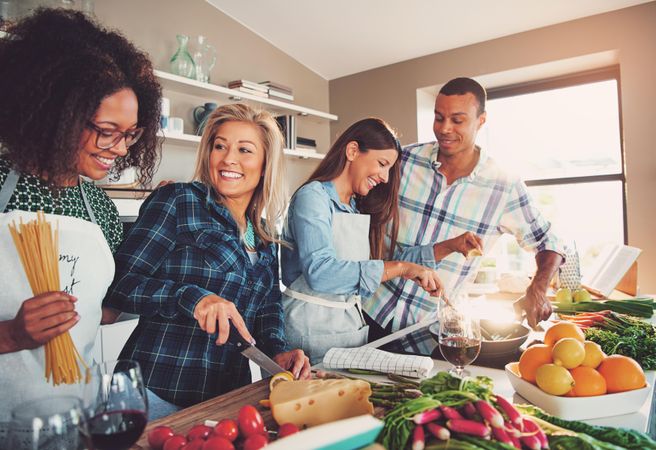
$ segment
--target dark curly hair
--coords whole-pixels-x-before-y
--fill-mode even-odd
[[[38,9],[34,14],[15,24],[8,31],[8,37],[0,38],[0,142],[5,147],[4,154],[17,170],[41,176],[48,173],[48,182],[53,185],[78,174],[76,167],[82,133],[88,121],[92,119],[103,99],[126,87],[132,89],[138,100],[138,125],[146,129],[139,141],[130,147],[126,156],[115,161],[114,173],[119,174],[129,166],[138,167],[140,181],[147,186],[151,181],[159,159],[160,144],[156,134],[159,127],[161,88],[154,75],[152,65],[147,55],[139,50],[122,35],[99,25],[80,12],[61,9]]]

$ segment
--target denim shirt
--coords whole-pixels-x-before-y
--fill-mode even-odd
[[[305,276],[306,281],[313,290],[336,294],[370,296],[380,287],[384,269],[382,260],[350,261],[337,259],[333,243],[332,220],[335,212],[350,213],[359,213],[352,198],[348,206],[341,202],[332,181],[314,181],[300,188],[293,196],[283,234],[284,239],[292,245],[292,249],[283,247],[281,252],[282,278],[284,284],[288,286],[301,275]],[[423,246],[428,248],[413,247],[397,253],[394,258],[415,261],[433,260],[431,246]]]

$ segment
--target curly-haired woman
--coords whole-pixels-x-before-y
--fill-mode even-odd
[[[150,183],[158,155],[157,132],[161,91],[148,58],[121,35],[103,28],[78,12],[42,9],[12,27],[7,37],[0,39],[0,211],[0,277],[3,293],[0,305],[0,398],[0,442],[11,409],[16,403],[41,396],[67,392],[71,387],[50,385],[44,378],[44,343],[69,330],[78,350],[88,365],[92,362],[91,352],[101,317],[101,302],[114,274],[113,252],[120,243],[122,231],[116,208],[104,192],[80,177],[97,180],[131,166],[138,167],[142,183]],[[9,234],[8,223],[32,220],[38,210],[44,211],[49,221],[58,223],[62,290],[33,296]]]

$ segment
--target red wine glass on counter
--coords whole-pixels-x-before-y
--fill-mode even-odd
[[[90,375],[84,391],[84,402],[87,413],[89,434],[95,450],[118,450],[130,448],[140,437],[147,423],[147,396],[139,365],[136,361],[128,360],[117,360],[95,365],[90,370]]]
[[[481,341],[480,320],[472,314],[467,297],[462,295],[451,298],[448,303],[442,302],[439,313],[439,337],[438,342],[440,351],[444,358],[454,366],[448,372],[461,378],[470,375],[468,371],[464,370],[465,366],[473,362],[480,354]]]

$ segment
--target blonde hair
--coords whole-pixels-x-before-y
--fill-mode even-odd
[[[284,180],[284,170],[283,137],[277,122],[269,112],[262,110],[255,110],[246,104],[232,104],[222,106],[216,109],[207,119],[197,154],[196,166],[193,180],[200,181],[208,186],[212,186],[209,163],[217,131],[223,123],[231,121],[243,122],[252,124],[260,130],[265,153],[264,166],[264,174],[257,186],[249,204],[246,213],[252,224],[258,237],[265,243],[280,242],[276,229],[276,225],[283,216],[286,206],[287,198]],[[217,196],[221,199],[220,194],[216,192]],[[263,213],[265,220],[261,220]]]

